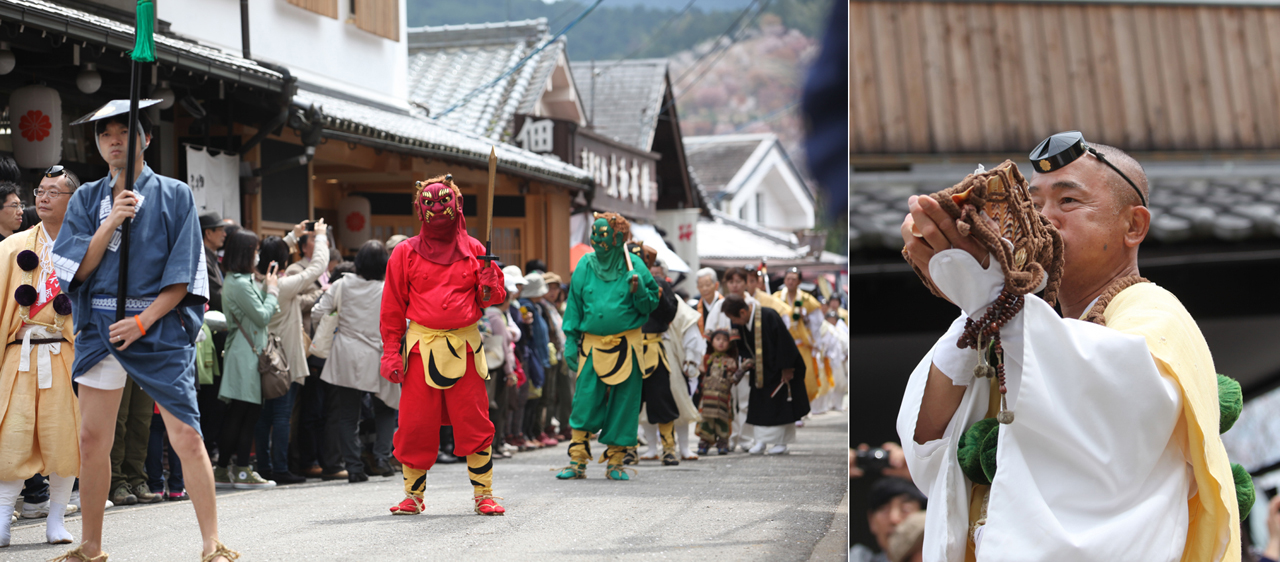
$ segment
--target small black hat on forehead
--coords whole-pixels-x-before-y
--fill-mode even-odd
[[[1040,143],[1029,155],[1029,160],[1038,172],[1047,173],[1057,170],[1075,161],[1085,154],[1091,154],[1101,162],[1110,168],[1130,185],[1138,196],[1143,206],[1147,206],[1147,198],[1132,180],[1103,154],[1086,142],[1081,131],[1067,131],[1052,135]]]
[[[1086,147],[1083,135],[1078,131],[1070,131],[1056,134],[1042,141],[1030,154],[1029,158],[1037,171],[1047,173],[1057,170],[1073,162],[1085,153]]]
[[[129,100],[125,99],[110,100],[111,101],[92,112],[72,122],[72,126],[92,122],[95,126],[95,133],[100,134],[107,123],[115,122],[127,125],[129,106]],[[138,111],[139,129],[145,134],[149,134],[152,125],[149,117],[146,112]],[[145,99],[139,101],[138,106],[139,110],[161,103],[162,100]]]

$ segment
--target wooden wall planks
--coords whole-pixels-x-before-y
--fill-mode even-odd
[[[1140,151],[1247,150],[1280,150],[1280,33],[1280,8],[1146,5],[1077,5],[986,2],[926,2],[854,1],[850,5],[850,57],[851,151],[855,154],[925,154],[1027,152],[1043,137],[1062,130],[1081,129],[1090,140]]]

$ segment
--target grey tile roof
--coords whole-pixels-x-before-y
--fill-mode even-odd
[[[668,87],[668,59],[638,59],[633,60],[599,61],[573,61],[571,66],[581,102],[594,131],[615,140],[647,151],[651,149],[657,122],[656,115],[661,108],[664,95]]]
[[[294,100],[304,105],[315,105],[325,117],[325,127],[370,138],[439,153],[448,153],[461,160],[468,160],[486,163],[491,145],[496,145],[500,168],[522,170],[587,187],[591,180],[586,171],[549,157],[545,157],[504,143],[495,143],[489,139],[470,133],[451,130],[428,118],[407,114],[401,114],[347,100],[299,89]]]
[[[755,134],[751,135],[730,135],[685,137],[684,141],[686,154],[689,165],[696,174],[699,182],[713,200],[728,188],[730,182],[762,144],[777,139],[771,134]]]
[[[800,261],[836,264],[849,264],[848,256],[824,251],[815,259],[802,252],[796,237],[790,234],[771,230],[737,220],[726,214],[712,210],[712,219],[697,221],[697,246],[699,257],[703,262],[716,261],[749,260],[756,261],[762,258],[791,262]]]
[[[1152,186],[1149,208],[1153,216],[1148,239],[1167,244],[1210,241],[1225,242],[1280,238],[1280,166],[1258,166],[1252,170],[1192,169],[1184,168],[1162,171],[1147,166]],[[952,174],[953,181],[923,175],[894,181],[889,174],[873,174],[870,179],[861,179],[855,174],[851,183],[850,202],[850,249],[902,249],[900,227],[907,210],[906,198],[944,189],[963,178],[962,174]]]
[[[498,140],[510,140],[516,112],[532,112],[542,92],[542,87],[565,48],[565,40],[561,38],[536,55],[518,70],[498,83],[480,92],[446,115],[440,116],[477,88],[492,82],[550,39],[546,18],[535,20],[412,28],[408,30],[409,41],[408,82],[409,99],[428,108],[433,118],[444,127]]]
[[[43,0],[4,0],[0,5],[0,16],[7,21],[19,21],[25,24],[82,40],[128,50],[133,48],[135,32],[134,26]],[[280,73],[261,66],[256,62],[225,51],[174,36],[156,33],[155,37],[157,60],[186,69],[206,72],[220,78],[242,81],[259,87],[280,88],[284,78]]]

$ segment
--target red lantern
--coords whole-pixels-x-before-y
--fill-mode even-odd
[[[15,159],[21,168],[46,168],[56,164],[61,160],[62,138],[62,116],[60,95],[55,89],[39,85],[30,85],[15,90],[10,97],[11,140]]]

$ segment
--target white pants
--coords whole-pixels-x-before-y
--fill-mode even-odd
[[[729,442],[730,447],[741,446],[749,448],[753,443],[753,425],[746,423],[750,391],[750,377],[748,376],[739,381],[733,388],[733,395],[738,405],[738,409],[732,424],[732,432]]]
[[[794,442],[796,433],[796,426],[793,424],[787,424],[776,426],[753,426],[756,440],[765,444],[778,445],[788,444]]]
[[[75,379],[78,384],[102,390],[115,390],[124,388],[127,381],[127,374],[123,367],[115,357],[109,354],[104,359],[89,369],[86,373]]]

